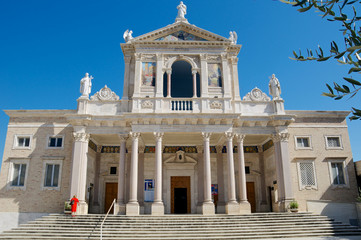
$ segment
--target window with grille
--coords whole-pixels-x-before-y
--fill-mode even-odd
[[[310,137],[306,136],[307,137],[296,137],[298,136],[295,137],[296,141],[296,149],[310,149],[311,147],[311,141]]]
[[[341,141],[340,137],[338,136],[327,136],[326,139],[326,145],[328,149],[342,148]]]
[[[315,173],[314,161],[303,160],[298,162],[299,180],[300,189],[315,188],[313,189],[317,188],[317,185]]]

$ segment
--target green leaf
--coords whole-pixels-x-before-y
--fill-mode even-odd
[[[345,89],[349,94],[350,90],[349,87],[345,85],[342,85],[343,89]]]
[[[356,72],[360,72],[361,70],[361,68],[351,68],[348,73],[351,74],[349,73]]]
[[[343,98],[343,96],[339,96],[335,98],[333,99],[335,100],[339,100]]]
[[[339,86],[336,86],[334,87],[335,89],[336,90],[343,93],[348,93],[350,92],[345,89]]]
[[[328,88],[330,93],[333,95],[334,94],[333,90],[328,83],[327,85],[326,83],[327,88]]]
[[[358,81],[351,78],[349,78],[343,77],[343,79],[350,83],[354,85],[361,86],[361,82]]]
[[[328,60],[331,56],[327,56],[329,57],[325,57],[317,59],[318,62],[319,60],[319,62]]]
[[[324,93],[326,92],[322,93],[322,96],[331,97],[332,98],[336,97],[336,95],[328,93]]]

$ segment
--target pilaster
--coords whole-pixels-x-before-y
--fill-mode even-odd
[[[156,54],[156,97],[160,98],[163,97],[163,70],[162,72],[163,66],[163,54]]]
[[[124,56],[124,61],[125,65],[124,70],[124,82],[123,93],[122,100],[128,100],[129,98],[129,84],[130,68],[131,56]]]
[[[202,132],[203,141],[204,145],[204,194],[204,198],[202,206],[202,214],[205,215],[211,215],[215,214],[215,209],[213,201],[212,203],[211,188],[211,173],[210,152],[210,139],[211,133],[206,132]]]
[[[140,53],[136,53],[134,54],[136,62],[135,63],[135,68],[134,85],[134,89],[133,98],[141,97],[140,96],[141,72],[141,63],[142,65],[141,58],[142,54]]]
[[[201,97],[204,98],[208,97],[208,71],[207,60],[207,56],[206,54],[202,54],[200,55],[201,63],[201,85],[200,83],[201,91]]]
[[[229,69],[227,61],[227,56],[226,54],[222,54],[221,56],[222,62],[222,66],[223,80],[223,84],[222,84],[224,92],[224,98],[231,98],[231,89],[232,85],[230,76],[229,71]]]
[[[114,207],[114,214],[117,215],[123,215],[126,213],[125,200],[125,173],[126,153],[126,140],[128,139],[128,135],[121,134],[119,135],[120,143],[119,166],[118,167],[118,186],[117,201]]]

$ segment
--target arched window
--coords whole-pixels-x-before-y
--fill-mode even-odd
[[[173,63],[172,67],[171,80],[171,97],[176,98],[193,98],[193,85],[192,66],[188,62],[180,60]],[[164,83],[163,85],[164,87],[163,92],[165,98],[167,95],[167,73],[165,73],[163,79]],[[197,85],[197,96],[200,97],[200,78],[198,72],[196,81]]]

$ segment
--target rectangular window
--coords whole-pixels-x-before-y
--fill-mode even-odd
[[[63,145],[63,137],[49,137],[48,143],[48,147],[53,148],[61,148]]]
[[[12,175],[11,186],[24,186],[25,184],[25,180],[26,170],[27,164],[18,164],[14,163],[13,166],[13,171]]]
[[[333,185],[344,185],[345,183],[345,177],[343,163],[341,162],[331,162],[331,173],[332,181]]]
[[[60,165],[58,164],[46,164],[46,168],[44,186],[47,187],[58,187],[59,179],[59,173]]]
[[[116,175],[117,171],[117,167],[110,167],[110,174],[112,175]]]
[[[20,148],[22,149],[27,148],[29,149],[31,145],[32,136],[30,135],[15,135],[14,137],[14,141],[13,148]]]
[[[311,136],[296,136],[294,137],[295,141],[295,148],[298,149],[312,149],[312,147]]]
[[[302,162],[299,164],[301,179],[301,184],[304,186],[315,186],[315,180],[314,171],[314,167],[312,162]]]
[[[340,141],[339,137],[327,137],[327,146],[331,148],[336,148],[340,147]]]

